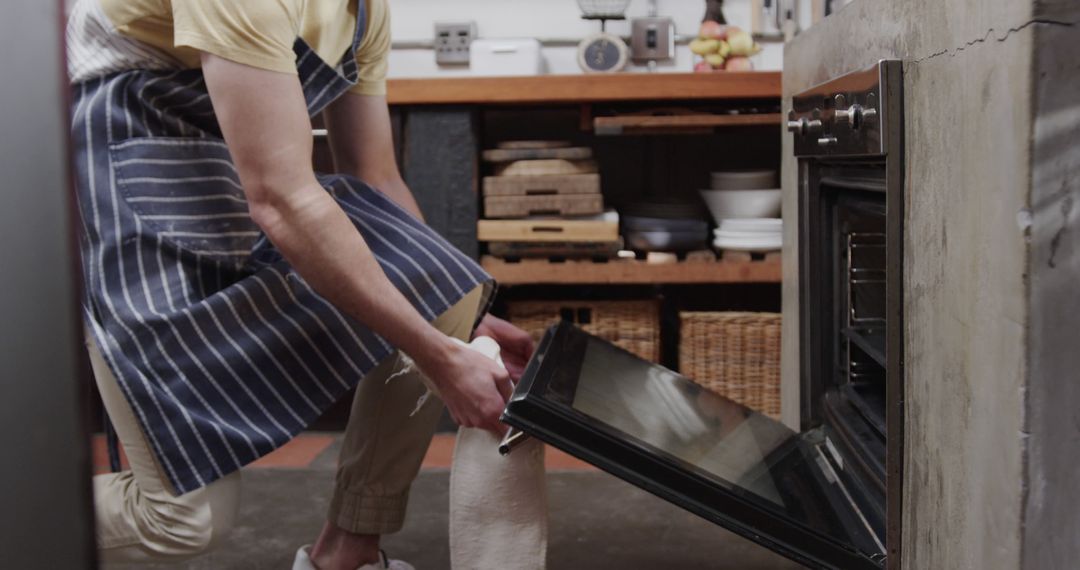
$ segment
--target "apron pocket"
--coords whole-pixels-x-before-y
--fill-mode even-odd
[[[247,202],[226,144],[221,140],[165,137],[148,137],[125,140],[110,145],[110,155],[117,186],[126,203],[142,225],[161,239],[189,252],[238,266],[246,261],[261,233],[250,217]]]

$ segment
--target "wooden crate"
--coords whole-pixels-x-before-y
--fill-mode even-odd
[[[523,218],[535,215],[571,216],[578,215],[593,215],[600,214],[603,210],[603,197],[599,194],[579,194],[575,195],[503,196],[492,196],[484,199],[484,213],[487,218]]]
[[[523,196],[565,194],[600,194],[601,190],[599,174],[573,174],[571,175],[528,175],[506,176],[491,176],[483,178],[483,193],[484,197],[505,196]]]
[[[619,239],[618,222],[609,220],[574,220],[547,219],[543,220],[479,220],[478,225],[478,240],[483,242],[490,241],[533,242],[611,242]]]
[[[508,303],[508,320],[517,326],[530,333],[537,342],[549,327],[563,320],[570,321],[589,333],[604,339],[650,362],[658,362],[660,358],[660,305],[658,300],[642,300],[638,301],[516,301]]]
[[[593,157],[592,149],[588,147],[567,147],[563,148],[529,148],[507,149],[494,149],[483,151],[482,158],[489,162],[509,162],[523,160],[548,160],[552,159],[573,160],[585,160]]]
[[[587,174],[594,174],[598,172],[598,164],[592,160],[577,160],[549,159],[547,160],[522,160],[506,163],[502,163],[494,165],[494,171],[497,176],[553,176]]]
[[[775,313],[726,312],[680,312],[680,343],[679,350],[680,372],[704,387],[735,402],[774,418],[779,418],[781,413],[780,380],[781,314]]]

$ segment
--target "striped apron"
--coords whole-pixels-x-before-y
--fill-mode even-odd
[[[251,220],[236,170],[214,114],[201,69],[172,71],[131,70],[76,84],[72,134],[81,218],[86,320],[167,476],[180,494],[202,487],[277,448],[307,426],[394,350],[384,339],[329,304],[296,273]],[[425,318],[431,321],[477,286],[485,286],[485,312],[494,289],[492,279],[475,263],[387,197],[357,179],[341,175],[318,176],[320,182],[352,220],[390,280]],[[366,27],[365,2],[360,1],[354,43],[337,66],[329,66],[300,38],[295,44],[298,71],[311,116],[357,83],[355,52]]]

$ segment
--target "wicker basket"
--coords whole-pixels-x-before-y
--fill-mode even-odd
[[[781,315],[776,313],[722,312],[681,312],[680,317],[681,322],[680,345],[680,372],[713,392],[774,418],[780,417],[780,377]]]
[[[660,347],[659,302],[655,300],[641,301],[521,301],[508,303],[508,319],[517,326],[529,332],[537,342],[547,329],[561,320],[569,320],[587,332],[609,341],[626,350],[652,362],[660,361]]]

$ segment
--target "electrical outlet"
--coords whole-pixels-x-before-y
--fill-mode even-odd
[[[645,18],[634,18],[631,22],[632,31],[631,36],[631,58],[636,62],[643,62],[667,60],[674,57],[675,32],[673,19],[664,17],[647,17]]]
[[[437,65],[468,65],[470,60],[470,46],[476,35],[476,22],[436,22],[434,46]]]

